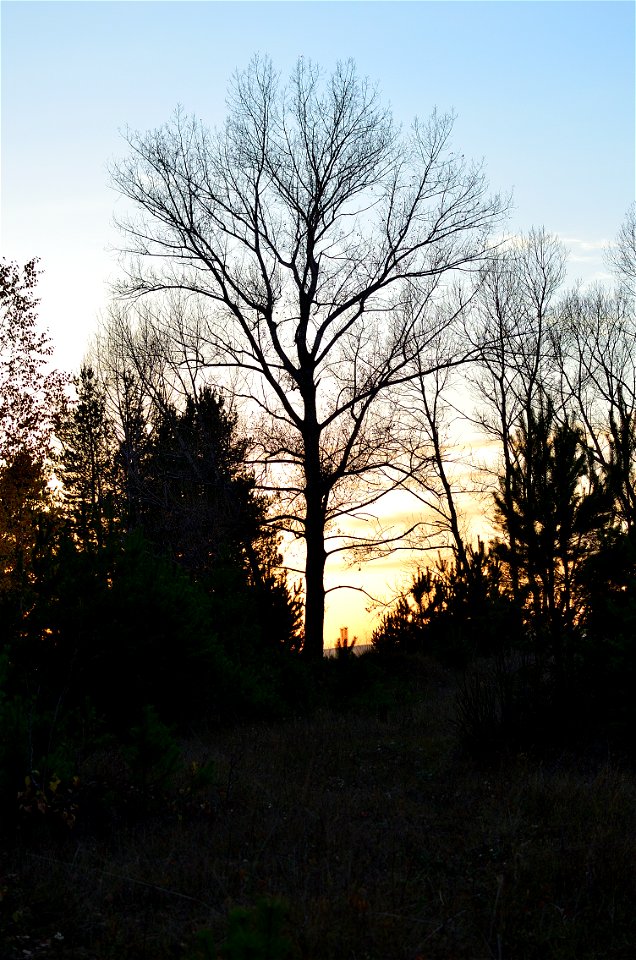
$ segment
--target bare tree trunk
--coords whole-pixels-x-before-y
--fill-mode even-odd
[[[304,438],[305,462],[305,509],[304,530],[306,550],[305,579],[305,623],[303,653],[308,659],[317,660],[322,658],[325,598],[324,575],[326,561],[325,534],[327,492],[323,488],[323,481],[320,454],[320,429],[317,422],[315,398],[314,392],[310,390],[305,399],[306,408]]]
[[[460,527],[459,514],[456,505],[456,500],[446,467],[446,456],[443,446],[440,428],[440,421],[439,404],[441,397],[441,387],[438,374],[434,379],[435,389],[435,394],[432,405],[428,401],[424,378],[420,377],[420,391],[424,410],[428,424],[430,439],[432,446],[435,469],[443,490],[446,506],[447,521],[452,538],[453,549],[459,568],[469,581],[473,574],[468,558],[466,548]]]
[[[306,495],[307,508],[305,525],[306,555],[305,582],[306,595],[305,602],[305,624],[303,652],[307,659],[318,660],[322,658],[323,652],[324,611],[325,603],[324,573],[326,560],[324,529],[324,512],[322,508],[320,492],[308,488]]]

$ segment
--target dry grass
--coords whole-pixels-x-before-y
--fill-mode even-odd
[[[214,786],[181,804],[177,788],[134,809],[88,799],[73,830],[59,837],[23,835],[1,864],[0,934],[4,935],[3,960],[56,957],[70,960],[160,960],[190,957],[195,931],[206,927],[219,947],[227,933],[227,915],[235,905],[252,906],[264,897],[281,898],[288,904],[287,934],[301,960],[405,960],[447,958],[473,960],[633,960],[636,941],[636,782],[633,775],[606,762],[587,766],[563,759],[550,765],[518,755],[498,767],[482,768],[458,753],[452,728],[453,687],[440,673],[423,683],[410,702],[389,710],[386,718],[325,714],[312,719],[242,727],[183,745],[186,760],[213,760],[218,770]]]

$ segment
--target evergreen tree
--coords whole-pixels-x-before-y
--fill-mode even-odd
[[[223,397],[207,386],[187,399],[182,411],[168,405],[157,411],[135,478],[138,525],[160,555],[170,558],[206,589],[216,605],[216,625],[234,650],[254,651],[255,647],[296,647],[299,642],[300,603],[298,593],[291,591],[283,574],[276,535],[267,523],[268,503],[257,491],[254,475],[247,466],[248,441],[240,434],[237,413],[227,409]]]
[[[372,642],[377,649],[397,649],[408,653],[421,652],[432,654],[444,662],[460,665],[475,656],[503,653],[512,644],[512,598],[506,595],[502,565],[496,553],[479,541],[476,546],[468,545],[463,560],[439,558],[434,566],[429,566],[414,577],[407,596],[402,597],[384,619],[373,635]]]
[[[114,429],[106,411],[106,397],[92,368],[84,365],[75,381],[77,396],[73,403],[67,403],[56,424],[56,434],[61,447],[57,460],[57,469],[64,486],[65,503],[75,534],[85,549],[92,545],[101,546],[105,535],[115,522],[116,506]]]
[[[2,627],[5,639],[26,629],[21,621],[30,615],[35,599],[35,560],[54,550],[52,532],[58,517],[49,485],[50,464],[47,458],[51,447],[53,422],[62,400],[65,376],[49,368],[52,346],[48,334],[38,331],[35,289],[38,274],[37,261],[32,260],[23,267],[3,260],[0,264],[0,594],[3,610]]]
[[[32,606],[35,580],[35,565],[38,553],[42,552],[48,540],[47,533],[54,521],[56,513],[43,464],[24,449],[13,454],[10,461],[0,466],[0,592],[4,597],[11,596],[18,612],[23,616],[27,616]]]
[[[261,535],[261,527],[265,520],[266,503],[256,495],[254,478],[245,467],[247,441],[239,436],[237,415],[227,410],[222,397],[206,386],[195,398],[189,397],[183,410],[168,406],[158,413],[140,479],[141,521],[146,534],[160,549],[198,577],[226,562],[254,561],[252,547]]]
[[[497,550],[504,561],[510,561],[510,542],[515,542],[527,627],[541,649],[553,657],[559,678],[564,679],[566,638],[571,636],[580,616],[581,600],[577,593],[577,576],[583,561],[597,545],[600,532],[607,522],[609,506],[607,489],[593,468],[585,446],[583,433],[567,418],[557,423],[552,404],[546,399],[529,412],[511,442],[512,462],[508,478],[508,496],[503,491],[495,496],[497,520],[504,537]]]

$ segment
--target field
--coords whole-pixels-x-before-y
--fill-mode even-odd
[[[583,751],[544,751],[541,755],[510,752],[479,763],[461,747],[455,720],[457,680],[454,674],[426,661],[380,705],[359,704],[347,710],[221,730],[179,742],[180,762],[162,770],[155,759],[134,776],[124,757],[109,748],[86,759],[80,783],[59,786],[42,808],[25,803],[0,861],[0,953],[3,960],[195,960],[266,960],[602,960],[633,960],[636,945],[636,777],[627,762],[617,760],[603,743]]]

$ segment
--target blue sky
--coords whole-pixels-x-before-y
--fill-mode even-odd
[[[515,191],[509,231],[541,226],[559,235],[570,249],[569,278],[589,281],[604,274],[602,247],[612,240],[635,193],[635,5],[631,2],[488,0],[432,2],[266,2],[36,2],[4,0],[1,5],[1,254],[16,261],[42,257],[41,316],[57,346],[57,363],[77,370],[99,313],[108,301],[106,281],[117,276],[116,235],[111,224],[117,198],[108,183],[107,162],[126,152],[120,129],[156,127],[169,117],[177,104],[213,125],[223,122],[226,81],[257,52],[269,54],[284,75],[301,54],[330,69],[338,59],[354,58],[360,73],[375,81],[398,120],[408,125],[416,114],[426,118],[434,108],[457,113],[454,146],[471,158],[484,160],[493,191]],[[333,613],[332,622],[349,623],[351,636],[364,621],[363,610]]]
[[[408,125],[414,115],[427,116],[434,107],[456,112],[455,145],[468,156],[484,160],[493,190],[514,191],[513,231],[540,224],[568,241],[572,251],[571,276],[591,277],[603,272],[601,246],[613,237],[634,194],[634,4],[630,2],[540,2],[477,0],[470,2],[166,2],[34,2],[11,0],[2,3],[1,250],[10,259],[42,258],[42,320],[51,328],[63,365],[77,366],[98,312],[107,300],[105,281],[116,274],[115,235],[111,223],[117,197],[108,185],[107,162],[125,150],[120,131],[127,126],[143,129],[161,124],[179,103],[213,125],[223,121],[226,81],[257,52],[268,53],[284,74],[302,54],[329,68],[339,59],[354,57],[360,72],[374,79],[399,120]]]

